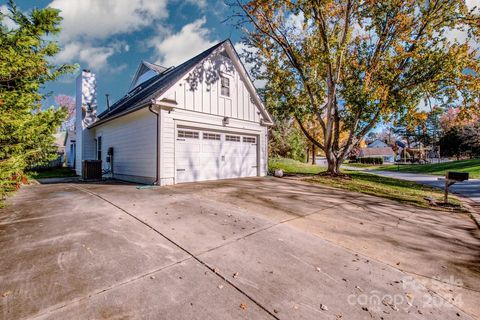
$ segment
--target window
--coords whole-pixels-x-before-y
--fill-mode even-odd
[[[178,130],[178,135],[177,133],[178,138],[185,138],[198,139],[199,137],[199,132],[193,131],[182,130]]]
[[[203,133],[203,139],[206,140],[220,140],[220,134],[207,133]]]
[[[230,79],[226,77],[222,76],[220,77],[221,87],[221,95],[225,96],[230,97]]]
[[[102,160],[102,137],[100,136],[98,137],[97,138],[97,160]]]
[[[248,143],[256,143],[256,138],[252,137],[243,137],[243,142]]]
[[[226,141],[240,142],[240,136],[228,135],[226,135]]]

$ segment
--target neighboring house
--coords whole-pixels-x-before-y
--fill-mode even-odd
[[[389,147],[389,145],[382,141],[378,139],[376,139],[367,145],[367,148],[384,148]]]
[[[104,170],[115,178],[134,182],[167,185],[184,182],[255,176],[265,176],[267,172],[267,127],[272,125],[272,120],[230,41],[226,40],[218,44],[176,67],[166,68],[146,62],[141,63],[133,79],[129,92],[106,110],[97,114],[95,75],[85,70],[77,79],[76,119],[75,152],[75,167],[77,174],[81,174],[82,160],[100,159]]]
[[[360,151],[359,157],[361,158],[366,157],[382,157],[384,160],[384,162],[391,162],[393,163],[395,159],[395,154],[392,148],[390,147],[365,147],[367,148],[362,148]]]
[[[71,129],[68,129],[66,133],[64,143],[65,152],[66,160],[66,166],[70,168],[75,168],[75,130]]]

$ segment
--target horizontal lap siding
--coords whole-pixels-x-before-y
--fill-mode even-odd
[[[175,170],[174,166],[175,150],[175,140],[174,121],[172,115],[162,109],[161,114],[161,153],[160,160],[161,164],[160,175],[160,180],[161,185],[170,185],[174,183],[174,176]]]
[[[96,128],[96,135],[102,135],[103,146],[102,151],[103,165],[105,169],[109,166],[106,162],[107,151],[109,147],[114,147],[114,173],[120,175],[144,177],[155,178],[156,174],[155,166],[156,164],[156,117],[146,108],[120,118],[111,121]]]

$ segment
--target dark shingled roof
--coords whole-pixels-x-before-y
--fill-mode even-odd
[[[134,88],[126,95],[114,103],[110,108],[110,110],[106,110],[98,115],[98,117],[102,122],[121,113],[146,105],[153,96],[160,93],[165,90],[173,83],[177,81],[187,73],[191,69],[209,55],[216,49],[229,40],[225,40],[208,49],[180,65],[176,67],[170,68],[138,85],[138,86]]]

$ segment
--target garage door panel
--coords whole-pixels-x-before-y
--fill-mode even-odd
[[[200,158],[190,158],[184,157],[186,158],[182,158],[177,161],[177,168],[182,169],[192,169],[200,167],[200,166],[202,162]]]
[[[177,140],[175,151],[176,179],[177,183],[242,177],[257,176],[257,138],[254,136],[242,135],[224,132],[212,132],[207,130],[195,129],[191,131],[198,132],[197,138],[193,139]]]
[[[197,144],[192,143],[188,143],[181,142],[177,143],[177,148],[176,148],[178,152],[192,153],[197,153],[201,151],[201,146]]]

